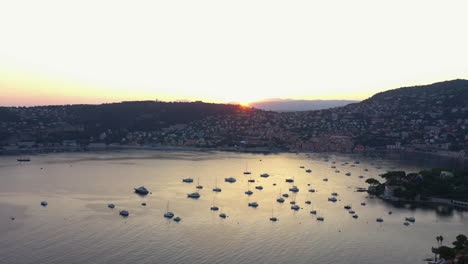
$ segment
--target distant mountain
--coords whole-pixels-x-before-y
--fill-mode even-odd
[[[270,111],[284,112],[303,111],[319,110],[332,108],[344,106],[352,103],[356,103],[360,101],[348,100],[299,100],[289,99],[271,98],[273,99],[268,99],[251,103],[249,105],[252,107],[259,109]]]

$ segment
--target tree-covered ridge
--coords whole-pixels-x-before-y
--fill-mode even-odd
[[[451,243],[453,247],[443,245],[443,240],[444,240],[443,236],[437,236],[436,239],[438,244],[436,248],[432,248],[432,252],[437,255],[438,254],[440,258],[447,260],[456,260],[458,264],[468,264],[468,239],[466,235],[460,234],[456,238],[456,240]]]
[[[379,193],[383,193],[383,186],[391,186],[395,189],[393,195],[398,198],[412,200],[417,199],[440,198],[462,201],[468,202],[468,169],[458,170],[452,170],[437,168],[434,169],[423,170],[418,173],[407,173],[403,171],[393,171],[380,175],[386,181],[382,185],[378,180],[371,178],[366,180],[367,183],[374,187],[378,187]]]

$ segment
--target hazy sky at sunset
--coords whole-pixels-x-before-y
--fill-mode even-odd
[[[380,91],[403,86],[423,84],[459,78],[468,79],[468,0],[448,0],[336,1],[266,0],[206,1],[202,0],[138,1],[62,1],[12,1],[0,1],[0,105],[23,105],[81,103],[96,103],[129,100],[173,100],[184,99],[223,102],[237,101],[244,102],[273,97],[305,99],[364,99]]]

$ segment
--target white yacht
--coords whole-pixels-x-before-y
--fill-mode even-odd
[[[232,177],[228,177],[230,178],[225,178],[225,181],[228,182],[232,183],[236,182],[236,179]]]
[[[296,211],[300,209],[301,208],[297,205],[293,205],[292,204],[291,209]]]
[[[248,203],[248,206],[256,208],[257,206],[258,208],[258,203],[256,202],[251,202],[253,203]]]
[[[200,198],[200,194],[197,192],[189,194],[187,194],[188,199],[189,198],[193,198],[196,199]]]
[[[289,188],[289,191],[294,192],[299,192],[299,188],[296,186],[292,186],[294,187]]]
[[[142,195],[146,195],[150,192],[143,186],[136,188],[134,188],[135,192],[136,193]]]
[[[119,213],[120,215],[125,217],[129,216],[129,212],[126,210],[121,210]]]

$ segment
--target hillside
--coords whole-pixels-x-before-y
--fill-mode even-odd
[[[71,140],[82,146],[92,143],[99,143],[184,146],[236,148],[252,147],[257,148],[296,151],[334,151],[345,152],[384,149],[402,151],[450,151],[461,154],[468,151],[468,80],[454,80],[428,85],[395,89],[377,94],[361,102],[333,108],[312,111],[290,112],[277,112],[260,110],[227,104],[210,104],[199,102],[157,102],[153,101],[131,102],[97,105],[79,105],[0,108],[0,146],[11,148],[24,145],[43,146],[59,146],[68,143],[64,140]]]
[[[138,131],[153,131],[179,124],[185,124],[212,116],[220,116],[233,114],[239,112],[254,111],[250,109],[244,109],[237,105],[219,104],[213,104],[198,102],[170,102],[148,101],[138,101],[136,102],[126,102],[96,105],[74,105],[27,107],[6,107],[0,108],[0,142],[10,142],[10,139],[24,141],[49,142],[59,142],[72,139],[88,140],[92,137],[96,138],[103,132],[107,134],[106,141],[118,141],[129,132]]]

